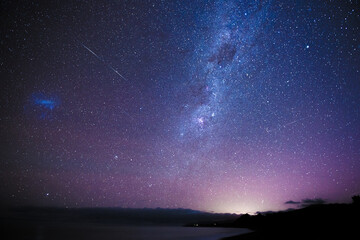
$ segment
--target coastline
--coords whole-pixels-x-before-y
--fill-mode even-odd
[[[257,232],[253,231],[253,232],[246,233],[244,234],[240,234],[233,236],[222,238],[218,240],[246,240],[261,239],[265,239],[266,235],[259,232]],[[277,237],[276,239],[278,239]]]

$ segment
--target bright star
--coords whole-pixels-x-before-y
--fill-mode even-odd
[[[201,125],[205,124],[204,123],[204,117],[200,117],[198,118],[197,119],[198,123]]]

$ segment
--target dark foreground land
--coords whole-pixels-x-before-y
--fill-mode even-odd
[[[1,235],[1,239],[118,239],[114,236],[123,236],[124,228],[118,228],[119,226],[150,225],[162,226],[166,225],[181,226],[188,222],[194,223],[187,226],[206,227],[219,227],[246,228],[254,231],[249,233],[224,239],[224,240],[269,239],[360,239],[360,204],[356,201],[352,204],[326,204],[309,206],[301,209],[253,215],[214,214],[186,209],[71,209],[45,208],[27,208],[1,209],[0,219]],[[145,238],[140,239],[166,239],[168,238]],[[46,236],[56,236],[56,238],[46,238]],[[83,238],[84,234],[91,237]],[[133,228],[125,228],[126,231]],[[127,236],[132,236],[130,232]]]
[[[260,239],[360,239],[360,206],[357,204],[326,204],[322,205],[314,205],[301,209],[282,212],[264,214],[260,214],[253,216],[247,215],[243,215],[229,226],[247,228],[254,230],[254,232],[224,239],[225,240],[237,240]]]

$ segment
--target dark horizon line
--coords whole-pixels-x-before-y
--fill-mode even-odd
[[[222,212],[206,211],[188,208],[172,208],[156,207],[152,208],[148,207],[141,208],[125,207],[76,207],[70,207],[64,206],[66,207],[56,206],[49,206],[27,205],[4,205],[0,204],[0,209],[15,209],[13,210],[20,209],[40,209],[44,210],[48,209],[57,210],[134,210],[132,211],[141,210],[167,210],[190,211],[195,213],[216,214],[221,214],[238,215],[242,215],[242,214],[226,212]]]
[[[7,209],[11,210],[22,209],[40,209],[44,210],[48,209],[57,210],[126,210],[135,211],[142,210],[140,211],[147,210],[167,210],[190,211],[195,213],[216,214],[242,215],[247,214],[251,215],[260,213],[279,212],[300,209],[315,205],[322,205],[345,204],[351,204],[351,202],[328,202],[309,204],[310,205],[301,204],[301,202],[295,202],[297,206],[293,208],[289,208],[281,210],[270,210],[264,211],[246,212],[242,213],[228,212],[219,212],[200,210],[188,208],[175,208],[153,207],[154,208],[148,207],[142,207],[144,208],[136,207],[138,208],[130,207],[98,207],[100,206],[92,207],[78,207],[70,206],[72,207],[64,206],[50,206],[28,205],[14,205],[0,204],[0,209]],[[288,205],[291,200],[284,203],[284,205]]]

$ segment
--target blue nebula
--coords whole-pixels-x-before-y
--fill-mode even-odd
[[[34,113],[41,119],[45,119],[51,117],[52,111],[59,107],[61,103],[60,99],[56,96],[52,95],[48,95],[41,93],[34,93],[31,95],[30,102],[31,108],[33,112]]]
[[[34,103],[40,106],[48,109],[53,110],[57,104],[54,100],[48,99],[36,99],[35,98]]]

